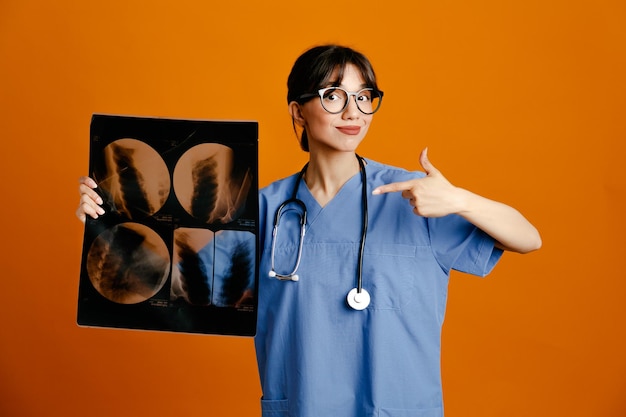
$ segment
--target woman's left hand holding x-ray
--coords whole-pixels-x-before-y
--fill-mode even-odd
[[[402,197],[407,199],[414,213],[424,217],[441,217],[451,214],[458,214],[491,236],[498,242],[497,246],[503,249],[523,253],[532,251],[541,245],[541,239],[537,230],[515,209],[502,203],[485,198],[464,189],[454,186],[445,177],[428,159],[427,148],[420,153],[420,163],[427,176],[401,182],[392,183],[380,186],[373,190],[373,194],[378,195],[393,192],[401,192]]]

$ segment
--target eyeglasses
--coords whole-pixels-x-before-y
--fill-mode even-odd
[[[350,92],[340,87],[328,87],[320,89],[317,93],[309,93],[301,95],[299,99],[308,99],[319,95],[321,104],[325,111],[332,114],[336,114],[344,111],[347,107],[351,96],[354,96],[357,107],[361,112],[368,115],[376,112],[380,107],[383,95],[383,92],[372,88],[365,88],[355,92]]]

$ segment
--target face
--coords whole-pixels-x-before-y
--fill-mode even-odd
[[[372,115],[366,115],[358,109],[354,97],[351,96],[347,107],[342,112],[335,114],[328,113],[321,105],[319,98],[314,98],[301,105],[295,102],[290,103],[290,111],[296,122],[306,130],[308,138],[310,152],[355,152],[358,146],[366,134],[372,119]],[[351,92],[356,92],[366,87],[364,79],[357,68],[350,64],[345,67],[343,78],[339,86]],[[330,87],[337,78],[331,78]]]

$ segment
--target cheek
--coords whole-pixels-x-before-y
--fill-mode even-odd
[[[371,124],[372,118],[370,117],[368,118],[366,118],[365,121],[364,125],[362,129],[362,131],[364,134],[367,133]]]
[[[330,119],[327,114],[319,114],[311,112],[311,113],[305,115],[304,122],[306,128],[310,131],[321,131],[330,128],[332,123]]]

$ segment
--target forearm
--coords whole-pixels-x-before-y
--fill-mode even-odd
[[[527,253],[539,249],[542,244],[541,238],[536,228],[517,210],[507,205],[481,196],[463,189],[458,189],[460,209],[458,214],[485,232],[497,241],[497,246],[503,249],[520,253]]]

